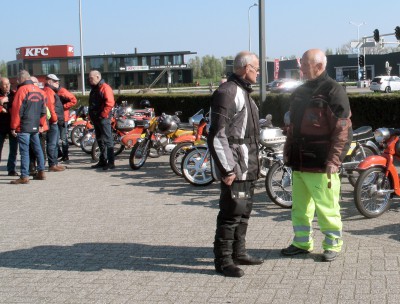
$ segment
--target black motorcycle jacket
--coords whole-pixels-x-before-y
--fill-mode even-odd
[[[258,152],[259,134],[259,117],[258,108],[250,96],[252,89],[250,83],[239,77],[234,74],[226,82],[222,84],[213,94],[211,105],[210,118],[210,128],[207,140],[210,151],[213,161],[213,169],[217,179],[226,176],[233,172],[236,174],[236,180],[257,180],[259,172]]]
[[[351,114],[350,106],[347,94],[339,84],[327,75],[326,71],[321,75],[313,80],[308,81],[304,84],[295,90],[291,96],[290,111],[290,124],[287,133],[287,138],[284,149],[284,155],[285,163],[294,170],[309,172],[326,172],[326,164],[332,164],[336,166],[340,166],[349,148],[352,137],[352,126],[350,118]]]

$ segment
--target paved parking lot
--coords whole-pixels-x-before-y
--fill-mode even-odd
[[[241,278],[226,278],[215,273],[213,266],[212,244],[218,207],[218,184],[202,188],[191,186],[172,172],[168,163],[168,156],[152,159],[139,171],[129,170],[127,151],[117,158],[115,171],[92,170],[90,157],[74,146],[71,150],[71,160],[65,172],[47,174],[47,181],[32,181],[27,185],[9,185],[10,177],[6,176],[5,161],[8,151],[6,142],[0,169],[0,303],[325,303],[400,303],[400,259],[400,216],[397,202],[387,213],[376,219],[366,219],[360,215],[354,206],[350,184],[344,183],[342,210],[344,225],[344,251],[335,262],[321,262],[321,247],[322,235],[315,224],[316,251],[310,255],[290,258],[280,256],[280,249],[288,245],[292,237],[290,212],[275,205],[267,199],[262,180],[258,185],[256,200],[247,239],[251,254],[265,258],[265,263],[255,266],[243,266],[246,275]]]

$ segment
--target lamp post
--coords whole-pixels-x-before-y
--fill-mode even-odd
[[[83,48],[83,44],[82,39],[83,41],[82,34],[82,13],[81,4],[81,0],[79,0],[79,20],[80,38],[80,50],[81,68],[81,75],[82,91],[82,95],[85,95],[85,88],[84,67]]]
[[[357,23],[351,21],[348,23],[357,27],[357,40],[358,44],[360,42],[359,37],[359,30],[360,26],[367,24],[365,22]],[[358,61],[359,56],[360,54],[359,49],[360,49],[358,45],[357,50],[357,68],[358,66],[357,77],[358,81],[360,81],[360,67]]]
[[[255,6],[258,6],[257,3],[255,3],[249,7],[248,10],[248,19],[249,35],[249,50],[251,53],[251,33],[250,18],[250,9]]]

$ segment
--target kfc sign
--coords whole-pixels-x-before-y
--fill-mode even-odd
[[[23,47],[16,49],[16,55],[17,59],[28,59],[49,58],[58,58],[74,56],[74,50],[73,46],[67,45],[55,45],[53,46],[35,46]]]

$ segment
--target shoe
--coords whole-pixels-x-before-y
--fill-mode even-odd
[[[115,169],[115,167],[114,163],[109,163],[103,167],[103,170]]]
[[[65,170],[65,167],[63,166],[58,165],[54,165],[50,167],[49,167],[48,171],[51,172],[60,172]]]
[[[19,179],[11,181],[10,184],[28,184],[29,182],[29,177],[20,177]]]
[[[30,171],[29,174],[30,176],[34,176],[39,172],[35,171]]]
[[[32,178],[35,180],[45,180],[46,178],[45,173],[44,171],[40,171]]]
[[[329,262],[335,260],[338,255],[339,255],[339,252],[334,251],[330,250],[325,250],[323,254],[323,261],[325,261]]]
[[[98,168],[102,168],[108,165],[106,164],[108,163],[99,162],[96,164],[91,166],[91,168],[97,169]]]
[[[224,267],[220,266],[215,266],[215,268],[217,272],[222,274],[227,277],[241,277],[244,275],[244,271],[240,268],[235,265],[231,264]]]
[[[235,257],[234,259],[233,257],[233,261],[235,265],[258,265],[263,263],[264,262],[263,259],[262,259],[255,257],[252,256],[248,254],[246,254],[244,255]]]
[[[293,245],[290,245],[290,246],[281,250],[281,254],[288,256],[290,256],[300,254],[307,254],[311,252],[307,250],[299,248]]]
[[[19,176],[17,172],[15,171],[10,171],[9,173],[8,171],[8,176]]]
[[[62,162],[68,162],[69,161],[69,157],[63,157],[59,160]]]

